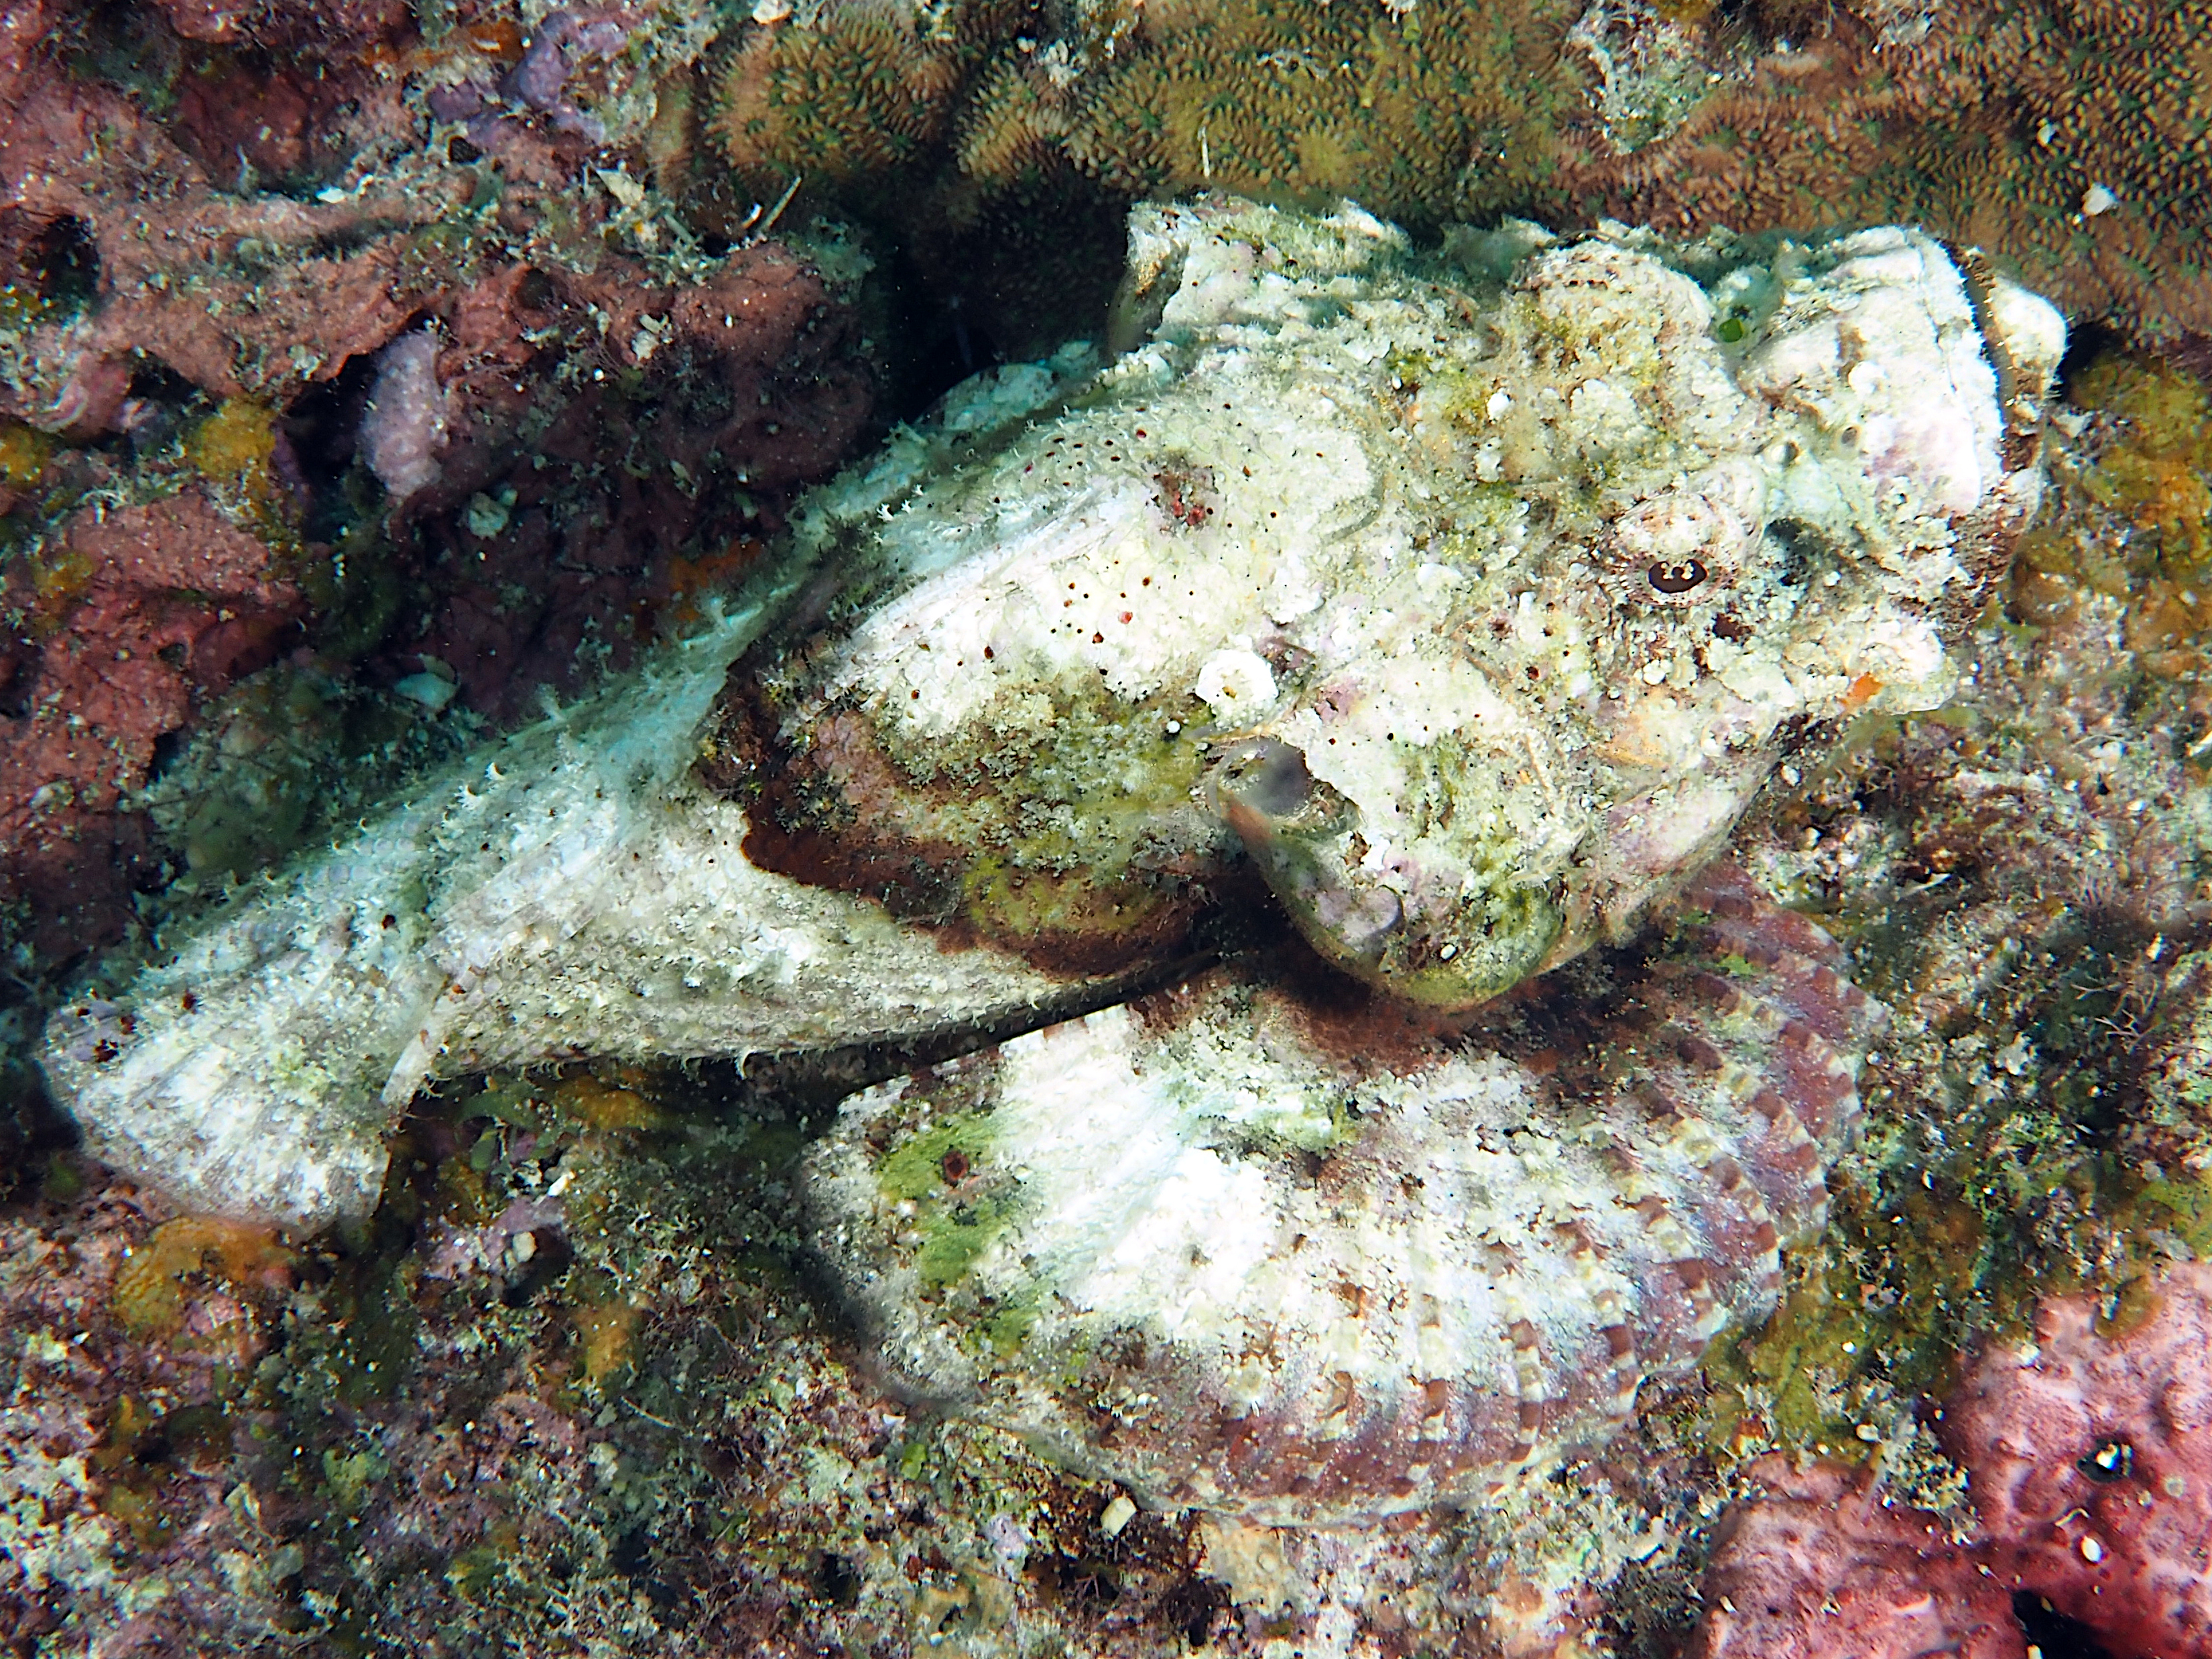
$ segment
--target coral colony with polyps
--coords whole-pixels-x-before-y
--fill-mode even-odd
[[[785,1051],[1046,1024],[1190,957],[1198,931],[1269,893],[1320,957],[1407,1010],[1401,1053],[1307,1024],[1261,972],[1230,969],[851,1104],[810,1176],[814,1224],[902,1364],[1164,1503],[1242,1508],[1289,1521],[1384,1510],[1498,1472],[1627,1411],[1645,1374],[1680,1369],[1723,1325],[1771,1303],[1778,1245],[1820,1224],[1823,1169],[1856,1116],[1852,1072],[1878,1013],[1837,974],[1829,941],[1722,877],[1683,892],[1786,750],[1803,757],[1855,711],[1933,708],[1956,684],[1949,643],[2039,499],[2036,429],[2064,331],[2051,307],[1908,230],[1874,230],[1743,264],[1631,234],[1565,242],[1524,226],[1427,256],[1357,210],[1312,220],[1218,199],[1134,215],[1127,306],[1148,334],[1103,369],[989,376],[806,507],[787,553],[715,625],[596,700],[514,736],[198,926],[118,994],[55,1017],[47,1072],[100,1154],[209,1210],[309,1225],[367,1215],[384,1176],[385,1135],[428,1079],[585,1053],[633,1059]],[[1636,991],[1645,1046],[1535,1073],[1439,1042],[1459,1019],[1674,901],[1683,959]]]
[[[2212,881],[2202,626],[2212,608],[2204,191],[2212,6],[2058,0],[1432,0],[707,7],[27,1],[1,15],[0,285],[0,1038],[8,1098],[4,1150],[37,1149],[0,1218],[0,1646],[16,1653],[799,1653],[1859,1656],[2212,1655]]]

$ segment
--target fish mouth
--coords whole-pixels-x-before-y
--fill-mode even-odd
[[[1489,1000],[1540,969],[1563,925],[1557,901],[1543,884],[1510,875],[1471,884],[1464,873],[1410,852],[1378,859],[1360,806],[1312,771],[1302,749],[1262,732],[1238,737],[1215,750],[1206,780],[1207,795],[1295,926],[1321,955],[1340,969],[1401,1001],[1447,1012],[1465,1012]]]

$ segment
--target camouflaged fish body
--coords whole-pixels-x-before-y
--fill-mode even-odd
[[[1321,220],[1216,200],[1136,210],[1121,324],[1139,343],[1093,374],[1073,356],[989,375],[810,501],[776,558],[709,629],[596,698],[500,744],[171,939],[155,965],[54,1017],[45,1064],[94,1151],[204,1208],[319,1224],[374,1205],[387,1129],[425,1079],[568,1056],[740,1054],[1040,1024],[1190,954],[1194,923],[1272,894],[1322,956],[1398,1003],[1464,1011],[1638,921],[1711,856],[1787,745],[1816,750],[1855,714],[1933,708],[1957,683],[1949,637],[1975,609],[2037,497],[2035,422],[2064,331],[2048,306],[1990,278],[1973,291],[1936,242],[1895,228],[1729,260],[1627,233],[1565,243],[1521,226],[1426,255],[1356,209]]]

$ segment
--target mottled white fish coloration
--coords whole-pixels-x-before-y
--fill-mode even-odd
[[[741,598],[712,629],[663,655],[644,673],[472,756],[343,842],[246,888],[227,908],[180,935],[112,1002],[91,996],[64,1006],[50,1027],[46,1072],[97,1156],[164,1187],[185,1206],[311,1226],[369,1213],[383,1183],[386,1133],[425,1079],[583,1054],[723,1054],[815,1048],[982,1023],[1054,1004],[1065,982],[988,947],[957,954],[870,902],[757,869],[743,857],[744,812],[691,781],[699,730],[732,658],[757,637],[808,568],[797,557]],[[944,439],[906,432],[814,506],[797,533],[817,551],[946,461]],[[985,380],[949,412],[986,426],[1024,411],[1056,381],[1035,373]]]
[[[1817,927],[1771,905],[1728,865],[1692,884],[1668,949],[1611,994],[1549,982],[1519,1024],[1424,1042],[1370,1010],[1348,1015],[1293,978],[1225,969],[1179,989],[1042,1031],[850,1099],[806,1164],[814,1233],[896,1372],[914,1389],[1030,1437],[1063,1462],[1121,1482],[1154,1507],[1237,1510],[1274,1525],[1346,1521],[1471,1495],[1612,1432],[1646,1380],[1683,1373],[1719,1330],[1770,1311],[1781,1279],[1778,1249],[1819,1229],[1826,1213],[1823,1170],[1857,1124],[1856,1065],[1887,1014],[1833,971],[1842,954]]]
[[[966,389],[941,422],[818,494],[774,563],[719,625],[589,703],[515,737],[176,938],[134,981],[63,1010],[49,1031],[47,1073],[97,1152],[204,1207],[319,1223],[373,1204],[389,1125],[424,1078],[561,1056],[746,1054],[1008,1024],[1186,952],[1194,918],[1248,897],[1255,871],[1322,956],[1396,1000],[1466,1009],[1637,921],[1715,851],[1786,744],[1817,745],[1853,712],[1933,708],[1955,681],[1947,641],[1995,579],[2038,494],[2033,422],[2063,331],[2043,304],[1988,278],[1981,307],[1938,244],[1893,228],[1732,261],[1626,232],[1566,244],[1522,226],[1429,257],[1354,209],[1320,220],[1215,200],[1136,210],[1121,322],[1140,342],[1082,384],[1029,367]]]

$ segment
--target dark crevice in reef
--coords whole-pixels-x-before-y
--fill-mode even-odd
[[[2030,1644],[2030,1651],[2039,1653],[2045,1659],[2115,1659],[2115,1656],[2099,1641],[2092,1627],[2058,1613],[2044,1597],[2032,1591],[2020,1591],[2013,1596],[2013,1609]]]

